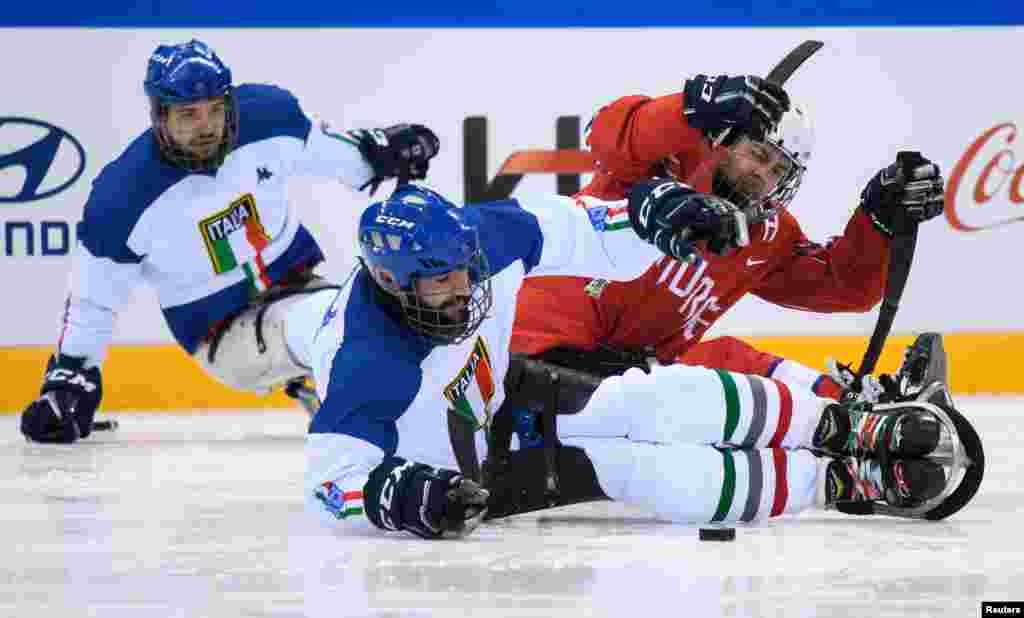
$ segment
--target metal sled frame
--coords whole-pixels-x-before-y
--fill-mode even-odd
[[[971,424],[953,406],[947,386],[941,382],[935,382],[928,386],[913,400],[914,404],[934,414],[939,420],[944,430],[938,448],[926,457],[943,465],[946,470],[946,488],[936,496],[915,507],[896,507],[880,502],[839,503],[833,507],[843,513],[860,515],[881,514],[911,519],[942,520],[962,509],[973,498],[981,484],[984,472],[984,452],[979,436]],[[907,402],[874,405],[872,411],[880,413],[893,412],[905,408]],[[938,405],[930,402],[940,392],[947,405]]]

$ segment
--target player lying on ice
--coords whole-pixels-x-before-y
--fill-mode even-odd
[[[312,331],[338,286],[315,275],[313,268],[324,259],[321,250],[286,198],[286,180],[295,174],[337,178],[354,189],[373,186],[407,168],[419,179],[439,147],[434,133],[419,125],[399,125],[380,130],[335,132],[326,124],[312,125],[292,94],[275,86],[251,84],[233,86],[231,71],[207,45],[194,41],[157,48],[149,60],[143,88],[150,101],[152,125],[95,179],[77,234],[81,243],[73,263],[73,278],[63,316],[63,329],[57,349],[49,361],[40,396],[22,414],[21,431],[32,441],[68,443],[89,436],[102,392],[100,368],[114,328],[116,307],[126,301],[135,287],[143,282],[155,287],[165,319],[178,343],[218,380],[237,389],[264,393],[291,380],[291,394],[304,394],[296,380],[311,373],[287,351]],[[318,311],[295,310],[303,304],[319,305]],[[315,395],[306,387],[306,401]]]
[[[628,95],[600,110],[591,123],[587,140],[599,168],[578,197],[582,206],[597,200],[622,200],[636,183],[659,178],[685,180],[693,191],[671,210],[632,223],[664,252],[640,278],[626,282],[605,282],[576,277],[537,277],[524,282],[510,348],[516,353],[564,360],[600,371],[600,364],[633,357],[656,357],[661,363],[682,362],[785,380],[792,387],[811,388],[819,395],[839,399],[850,375],[835,367],[835,379],[803,365],[756,349],[732,336],[702,341],[703,334],[731,307],[749,293],[780,306],[818,312],[864,312],[881,301],[888,267],[888,250],[895,217],[924,221],[942,213],[943,181],[938,167],[919,155],[878,172],[862,191],[859,203],[842,234],[821,245],[809,241],[787,208],[801,185],[815,139],[809,115],[778,86],[754,76],[697,76],[685,82],[682,92],[656,98]],[[608,214],[606,226],[629,225],[621,208]],[[739,238],[731,228],[738,207],[748,227]],[[689,242],[658,229],[690,229]],[[918,350],[921,354],[942,353],[923,340]]]
[[[306,442],[307,471],[304,489],[308,507],[327,523],[345,529],[405,530],[425,538],[458,537],[471,532],[492,508],[499,515],[542,508],[546,477],[539,462],[552,452],[566,503],[605,497],[635,505],[673,522],[753,521],[812,508],[877,499],[899,506],[920,504],[946,487],[942,466],[922,457],[937,447],[940,431],[934,415],[911,402],[885,417],[860,404],[840,404],[771,379],[679,364],[654,366],[649,374],[635,368],[600,382],[578,414],[559,417],[556,446],[515,451],[486,489],[457,470],[450,424],[459,421],[470,428],[468,448],[486,453],[487,431],[504,398],[515,297],[525,277],[555,274],[627,279],[650,263],[652,250],[630,230],[602,226],[590,210],[571,207],[572,199],[553,196],[457,207],[435,192],[407,185],[364,211],[358,225],[363,265],[336,295],[314,337],[309,359],[323,404],[312,420]],[[627,208],[631,217],[662,219],[684,188],[676,183],[638,187],[627,202],[604,205]]]

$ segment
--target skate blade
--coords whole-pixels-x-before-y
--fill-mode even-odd
[[[973,496],[980,484],[984,463],[984,456],[980,441],[973,429],[959,413],[955,413],[965,429],[971,434],[970,441],[966,443],[957,428],[957,424],[940,404],[947,405],[953,410],[952,399],[945,384],[941,382],[933,382],[919,394],[914,401],[915,405],[933,414],[941,424],[939,447],[925,457],[942,465],[946,476],[946,485],[938,495],[914,507],[896,507],[883,503],[874,503],[874,513],[914,519],[944,519],[964,506]],[[875,406],[874,412],[883,412],[887,409],[896,409],[906,406],[902,404],[890,404]]]

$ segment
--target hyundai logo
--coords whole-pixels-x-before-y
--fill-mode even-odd
[[[8,168],[19,166],[24,169],[25,176],[20,188],[15,194],[0,188],[0,204],[29,202],[47,198],[63,191],[76,182],[85,170],[85,151],[79,141],[65,130],[42,121],[19,117],[0,117],[0,143],[5,146],[13,144],[13,151],[0,153],[0,179]],[[73,146],[73,150],[67,147],[61,148],[66,144]],[[42,129],[43,137],[37,137]],[[32,138],[21,137],[30,134]]]

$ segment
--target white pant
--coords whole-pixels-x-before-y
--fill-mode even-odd
[[[300,292],[268,303],[247,308],[232,321],[220,335],[212,362],[210,357],[211,340],[204,341],[193,356],[207,372],[219,381],[232,388],[264,394],[292,379],[311,375],[310,349],[314,335],[328,307],[337,294],[337,288],[326,288],[313,292]],[[257,328],[263,339],[257,338]]]
[[[604,380],[582,412],[558,417],[559,438],[564,444],[583,448],[593,463],[602,488],[610,498],[633,504],[673,521],[749,521],[806,509],[814,504],[819,461],[808,451],[795,449],[808,446],[826,401],[805,389],[791,389],[778,381],[685,365],[655,366],[649,375],[637,369]]]

